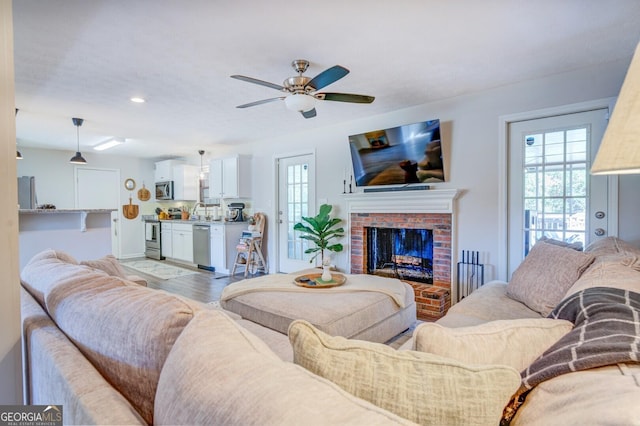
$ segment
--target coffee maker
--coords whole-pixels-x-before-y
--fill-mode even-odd
[[[245,207],[245,203],[229,203],[227,207],[228,209],[228,214],[227,221],[238,222],[244,222],[243,214],[243,210]]]

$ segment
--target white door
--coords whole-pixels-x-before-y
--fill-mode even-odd
[[[568,242],[580,242],[585,246],[596,239],[606,236],[610,227],[614,227],[616,218],[609,214],[608,176],[590,176],[589,171],[607,124],[608,112],[607,108],[589,111],[510,123],[509,127],[508,224],[508,278],[512,274],[538,239],[543,236]]]
[[[121,231],[120,222],[120,172],[116,169],[102,169],[83,167],[75,167],[76,192],[75,195],[76,208],[81,209],[116,209],[111,215],[111,220],[112,254],[119,259],[121,253],[120,240]]]
[[[315,199],[315,178],[314,155],[309,154],[278,159],[278,263],[277,268],[278,272],[292,272],[310,267],[309,258],[304,252],[309,246],[309,241],[299,238],[299,232],[293,230],[294,225],[301,221],[302,216],[315,216],[316,212]]]

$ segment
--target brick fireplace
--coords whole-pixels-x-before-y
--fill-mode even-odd
[[[454,249],[453,227],[454,221],[454,201],[458,194],[458,190],[429,190],[394,193],[355,194],[348,196],[347,205],[349,220],[350,248],[350,273],[367,273],[367,230],[371,228],[400,229],[424,229],[432,231],[433,245],[433,274],[432,285],[405,279],[414,289],[418,319],[434,321],[442,317],[450,306],[452,298],[452,260]]]

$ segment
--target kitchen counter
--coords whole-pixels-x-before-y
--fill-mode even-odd
[[[19,209],[19,252],[21,268],[36,254],[48,248],[64,251],[72,255],[78,260],[94,259],[112,253],[112,213],[117,216],[117,209]]]
[[[116,209],[19,209],[19,214],[57,214],[80,213],[111,213],[112,211],[116,211]]]
[[[173,223],[195,224],[198,225],[243,225],[247,226],[249,225],[248,221],[240,222],[234,222],[221,220],[219,221],[193,220],[169,219],[161,219],[160,222]]]
[[[81,232],[85,232],[87,229],[87,218],[88,214],[95,214],[100,215],[104,214],[111,215],[112,212],[117,211],[116,209],[19,209],[19,215],[35,215],[39,216],[54,215],[74,215],[79,214],[79,227]],[[25,224],[25,219],[21,219],[21,224]]]

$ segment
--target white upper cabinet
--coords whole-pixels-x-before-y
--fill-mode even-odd
[[[189,201],[198,199],[199,183],[199,166],[185,164],[185,162],[180,160],[165,160],[155,163],[155,182],[173,181],[173,200]]]
[[[173,172],[175,166],[184,164],[184,161],[174,160],[163,160],[155,163],[155,182],[159,182],[170,181],[174,180]]]
[[[198,200],[199,182],[199,167],[191,165],[183,165],[174,166],[173,170],[174,192],[174,200]]]
[[[209,196],[212,198],[248,198],[251,196],[250,191],[251,180],[250,171],[250,158],[247,156],[240,155],[232,157],[211,160],[209,172]]]

